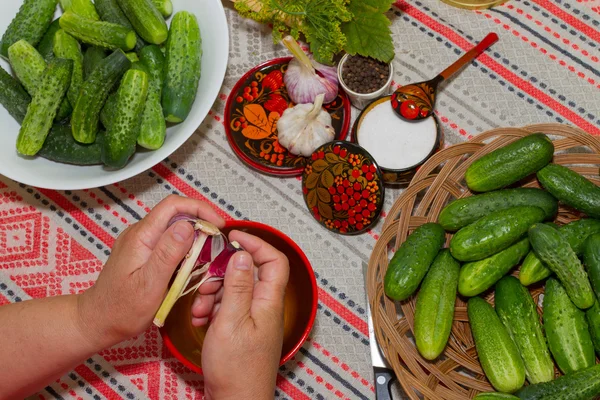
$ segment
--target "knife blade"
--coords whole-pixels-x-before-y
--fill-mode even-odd
[[[385,359],[375,336],[374,327],[369,300],[367,294],[367,303],[366,308],[368,320],[369,339],[375,382],[376,400],[392,400],[391,389],[391,384],[394,379],[395,381],[395,374]],[[368,264],[363,262],[363,272],[365,283],[365,290],[366,292],[367,280],[367,276]]]

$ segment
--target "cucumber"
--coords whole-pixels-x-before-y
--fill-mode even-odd
[[[516,394],[521,400],[590,400],[596,398],[600,391],[600,364],[560,377],[553,381],[549,382],[526,386]]]
[[[497,283],[495,289],[495,308],[498,315],[517,347],[525,366],[527,380],[531,383],[547,382],[554,378],[554,365],[546,341],[542,326],[540,322],[535,303],[528,290],[520,284],[519,280],[511,276],[506,276]]]
[[[588,324],[588,327],[590,334],[596,353],[600,356],[600,304],[597,300],[593,306],[586,310],[586,320]]]
[[[56,32],[61,29],[60,26],[60,20],[56,18],[51,24],[45,33],[41,40],[37,46],[37,50],[47,63],[54,58],[54,41]]]
[[[24,0],[17,14],[11,22],[2,37],[0,44],[0,53],[4,58],[8,57],[8,48],[20,40],[24,40],[35,46],[38,44],[51,24],[54,14],[56,8],[57,0]]]
[[[544,219],[545,213],[541,208],[533,206],[518,206],[507,209],[496,211],[491,213],[472,224],[462,228],[454,235],[450,243],[450,249],[454,257],[460,261],[475,261],[483,259],[505,249],[523,237],[531,225]]]
[[[97,21],[101,19],[99,16],[94,5],[91,0],[68,0],[68,2],[61,0],[61,6],[64,12],[70,11],[85,18]]]
[[[510,394],[497,392],[488,392],[486,393],[480,393],[476,395],[473,399],[474,400],[506,400],[517,399],[519,398],[515,396]]]
[[[530,248],[528,239],[524,238],[513,245],[491,256],[481,260],[464,264],[460,271],[458,289],[460,294],[467,297],[475,296],[483,292],[492,286],[505,275],[525,257]]]
[[[60,24],[61,28],[74,37],[84,43],[108,49],[120,49],[127,51],[133,49],[136,43],[136,39],[135,32],[120,25],[102,21],[95,21],[78,15],[69,11],[62,15],[60,19]]]
[[[162,104],[165,117],[168,122],[177,123],[181,122],[187,118],[195,100],[201,72],[202,42],[199,27],[195,16],[187,12],[177,12],[173,18],[166,47],[166,55],[165,78],[163,89]]]
[[[59,58],[69,59],[73,61],[73,73],[70,86],[67,94],[70,104],[76,104],[83,81],[83,57],[79,43],[76,39],[61,29],[55,34],[54,50],[55,56]]]
[[[78,165],[93,165],[102,163],[101,154],[101,145],[104,134],[98,133],[95,143],[87,145],[77,143],[74,139],[72,135],[70,126],[55,124],[51,129],[38,155],[49,160],[57,162]]]
[[[32,99],[18,135],[17,142],[17,151],[21,154],[31,156],[35,155],[41,148],[49,132],[61,102],[68,89],[72,72],[72,61],[63,59],[54,59],[49,65],[44,73],[39,87]]]
[[[83,61],[83,65],[84,79],[87,79],[95,68],[100,62],[102,60],[106,57],[106,53],[103,49],[99,47],[91,46],[86,51],[84,55]]]
[[[100,114],[100,121],[104,127],[108,130],[110,127],[111,123],[114,119],[114,116],[116,112],[117,93],[115,92],[109,95],[104,106],[103,106],[102,110]]]
[[[34,96],[40,86],[45,71],[47,67],[47,63],[43,58],[31,44],[24,40],[20,40],[11,46],[8,53],[10,62],[14,73],[31,96]],[[57,116],[58,121],[64,119],[71,114],[72,108],[66,97],[61,103]]]
[[[163,145],[166,134],[166,123],[163,114],[161,100],[163,80],[164,62],[164,56],[158,46],[151,45],[143,48],[140,54],[142,64],[145,66],[149,74],[149,88],[147,100],[142,114],[140,132],[137,142],[140,146],[154,151]]]
[[[494,388],[500,392],[513,393],[523,386],[525,379],[525,368],[522,360],[514,343],[491,305],[481,298],[473,297],[467,303],[468,316],[479,360],[486,376]]]
[[[519,272],[519,279],[522,285],[527,286],[540,281],[546,278],[552,274],[552,271],[546,267],[532,249],[524,259]]]
[[[7,111],[17,122],[22,123],[23,120],[27,112],[27,109],[31,101],[31,97],[29,95],[17,80],[13,78],[10,74],[0,67],[0,103],[4,106]]]
[[[550,270],[556,274],[558,278],[564,286],[571,299],[576,306],[582,309],[590,308],[596,300],[587,276],[581,263],[569,245],[557,230],[543,224],[536,224],[529,229],[529,239],[532,247],[540,259]]]
[[[527,136],[494,151],[474,161],[466,170],[465,179],[468,187],[475,192],[485,192],[502,188],[514,183],[541,169],[551,161],[554,153],[554,147],[551,140],[545,135],[541,133],[535,133]]]
[[[154,5],[152,1],[148,0],[116,0],[119,6],[132,25],[139,36],[148,43],[159,45],[166,41],[169,34],[168,28],[164,18]]]
[[[569,298],[565,289],[555,278],[549,278],[546,283],[543,304],[543,319],[550,350],[560,370],[566,374],[594,365],[595,361],[594,346],[588,328],[584,312],[577,308]]]
[[[558,202],[553,196],[542,190],[534,188],[518,188],[516,189],[507,189],[471,196],[453,201],[444,208],[439,215],[438,222],[443,226],[446,231],[455,231],[476,221],[482,217],[492,212],[518,206],[527,205],[540,207],[545,213],[545,219],[551,219],[556,215],[558,208]]]
[[[600,234],[597,233],[590,236],[585,240],[583,259],[591,285],[597,297],[600,298]]]
[[[414,293],[424,277],[433,261],[444,244],[445,238],[445,233],[443,229],[439,224],[433,223],[427,223],[416,228],[412,234],[408,236],[406,240],[395,253],[390,262],[384,280],[384,288],[386,295],[392,299],[402,301],[409,297]]]
[[[459,270],[460,265],[451,255],[447,249],[439,252],[424,280],[416,300],[414,326],[414,332],[417,349],[422,356],[429,360],[434,360],[442,353],[448,341],[453,321]]]
[[[138,57],[137,53],[133,52],[130,52],[126,53],[127,58],[133,63],[135,63],[139,61],[139,57]]]
[[[103,21],[105,21],[120,25],[131,30],[134,30],[133,26],[123,12],[117,2],[117,0],[95,0],[95,6],[98,13]],[[136,40],[135,51],[140,51],[145,45],[144,41],[136,34]]]
[[[113,85],[119,81],[122,76],[129,68],[131,64],[123,52],[124,51],[118,49],[100,62],[82,86],[78,100],[75,106],[71,120],[73,135],[76,140],[81,143],[94,143],[98,127],[99,115]]]
[[[166,18],[170,17],[173,12],[173,6],[171,0],[151,0],[154,5],[164,18]]]
[[[144,107],[148,91],[148,74],[139,70],[130,69],[125,74],[117,93],[116,112],[107,132],[102,154],[103,162],[108,166],[116,168],[122,168],[127,162],[136,149],[136,145],[139,119]]]
[[[537,177],[542,186],[555,197],[562,202],[585,213],[589,216],[595,218],[600,218],[600,188],[586,178],[566,167],[555,164],[550,164],[537,172]]]

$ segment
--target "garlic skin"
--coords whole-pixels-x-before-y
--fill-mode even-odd
[[[289,62],[287,70],[284,75],[284,82],[289,96],[293,103],[298,104],[303,104],[314,103],[318,94],[324,94],[324,103],[326,104],[335,100],[337,96],[339,83],[336,68],[321,64],[313,60],[306,55],[294,39],[290,36],[286,36],[283,40],[284,44],[295,57]]]
[[[292,154],[308,157],[320,146],[333,140],[335,135],[335,131],[331,125],[332,120],[330,114],[322,108],[324,98],[324,94],[319,94],[316,99],[314,104],[298,104],[292,108],[288,108],[277,122],[278,142]]]

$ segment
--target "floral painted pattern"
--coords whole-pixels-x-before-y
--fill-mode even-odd
[[[306,203],[315,218],[330,230],[344,234],[355,234],[365,231],[376,222],[382,208],[384,192],[381,173],[373,161],[363,149],[349,142],[337,141],[323,146],[314,153],[304,172],[303,179],[303,192]]]
[[[294,106],[287,93],[283,78],[288,65],[289,59],[273,63],[269,63],[252,71],[239,82],[229,99],[228,112],[225,122],[231,144],[238,155],[243,154],[242,159],[246,160],[253,166],[265,172],[276,174],[295,172],[300,175],[307,162],[307,158],[293,155],[280,145],[277,139],[277,122],[286,109]],[[332,125],[336,132],[336,139],[344,138],[348,129],[349,106],[348,99],[342,91],[334,101],[324,106],[332,117]]]

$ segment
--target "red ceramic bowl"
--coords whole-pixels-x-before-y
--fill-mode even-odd
[[[290,263],[290,277],[285,296],[284,337],[280,366],[284,364],[295,355],[306,340],[312,328],[316,314],[318,297],[315,276],[309,260],[297,244],[291,239],[280,231],[261,223],[246,221],[228,221],[223,231],[226,235],[233,230],[240,230],[259,237],[269,243],[287,256]],[[179,299],[165,322],[165,326],[160,330],[164,343],[172,354],[192,371],[202,374],[201,363],[202,344],[208,327],[198,328],[191,326],[191,305],[195,296],[191,294]]]

